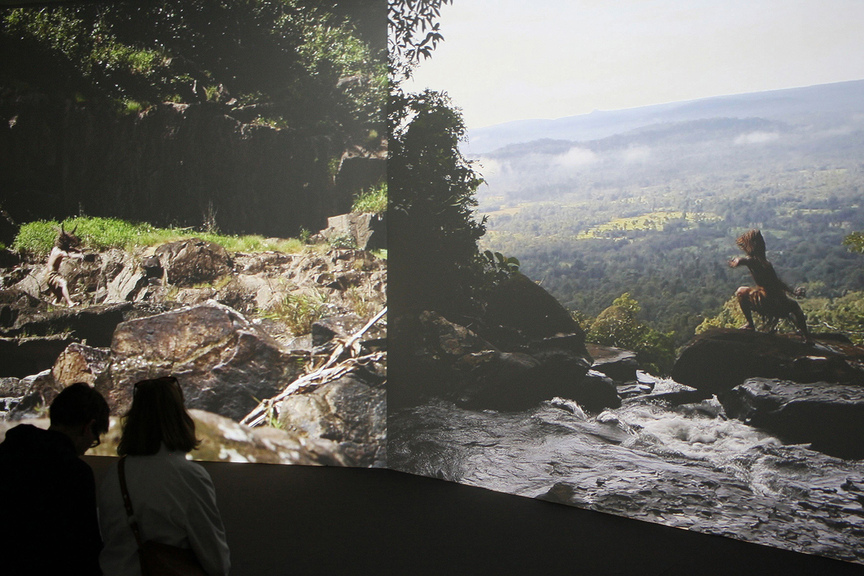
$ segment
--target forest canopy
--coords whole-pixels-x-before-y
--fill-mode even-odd
[[[2,206],[16,223],[81,215],[141,220],[157,226],[217,228],[226,233],[285,237],[326,227],[327,217],[350,211],[353,198],[383,183],[386,158],[386,107],[388,88],[384,0],[339,3],[329,0],[163,0],[150,2],[64,2],[0,10],[0,109],[9,123],[0,134],[0,185],[4,190]],[[10,242],[9,234],[0,230],[0,240]]]
[[[0,11],[0,47],[4,55],[0,74],[19,88],[63,95],[78,102],[107,99],[116,103],[119,111],[138,112],[158,102],[209,102],[221,105],[242,120],[291,127],[309,133],[339,133],[351,141],[383,136],[382,111],[386,96],[387,80],[385,50],[364,38],[348,16],[325,3],[301,0],[173,0],[157,2],[78,3],[40,8],[17,8]]]

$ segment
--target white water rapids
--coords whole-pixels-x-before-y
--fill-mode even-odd
[[[801,446],[784,446],[778,439],[734,419],[727,419],[717,399],[673,407],[655,397],[658,392],[674,390],[678,385],[670,381],[659,381],[653,394],[628,398],[620,408],[589,417],[572,401],[556,399],[529,411],[514,413],[466,410],[438,399],[394,414],[388,420],[388,467],[528,497],[538,497],[595,510],[864,564],[864,461],[849,461],[830,457]]]

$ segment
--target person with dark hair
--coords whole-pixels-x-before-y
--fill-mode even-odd
[[[101,566],[106,575],[141,575],[138,538],[143,542],[151,541],[191,550],[206,573],[211,576],[226,575],[230,567],[229,551],[212,481],[203,467],[187,459],[187,454],[198,445],[194,422],[185,407],[182,389],[174,377],[141,381],[135,385],[132,404],[124,419],[123,432],[117,449],[122,461],[108,469],[99,491],[99,518],[105,545],[100,557]],[[138,535],[133,532],[124,499],[120,476],[122,469]]]
[[[100,436],[109,428],[109,408],[102,395],[86,383],[75,383],[62,390],[49,407],[50,426],[46,431],[29,424],[21,424],[9,430],[0,448],[0,492],[3,496],[4,522],[0,523],[0,538],[5,552],[0,568],[4,574],[52,575],[59,574],[101,575],[98,560],[102,544],[97,517],[95,480],[92,468],[78,457],[100,443]]]

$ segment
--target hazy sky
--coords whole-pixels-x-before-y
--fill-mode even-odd
[[[418,66],[410,91],[427,87],[447,91],[463,112],[469,130],[518,119],[552,118],[714,96],[864,79],[864,0],[538,0],[454,0],[454,5],[443,6],[440,22],[445,40],[430,59]]]

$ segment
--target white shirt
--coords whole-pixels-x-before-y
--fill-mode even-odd
[[[162,543],[192,549],[205,570],[211,576],[227,576],[230,566],[229,553],[223,524],[216,503],[215,492],[210,476],[203,467],[186,459],[186,453],[170,451],[163,445],[157,454],[149,456],[130,456],[126,458],[125,471],[128,491],[143,541],[153,540]],[[141,572],[134,535],[131,529],[121,493],[116,462],[108,469],[100,487],[98,497],[100,528],[105,545],[99,559],[102,570],[106,576],[140,576]]]

